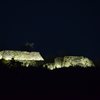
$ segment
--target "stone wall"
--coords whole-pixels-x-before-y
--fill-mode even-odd
[[[39,52],[33,52],[21,51],[7,50],[3,50],[5,51],[0,51],[0,59],[11,60],[13,58],[15,60],[29,60],[42,61],[44,60],[40,54]]]
[[[68,67],[72,66],[70,67],[74,67],[78,66],[86,68],[87,67],[95,67],[94,63],[92,62],[93,61],[85,57],[81,56],[65,56],[63,57],[57,57],[55,58],[53,63],[47,63],[42,66],[45,67],[51,70],[55,69],[56,68]]]
[[[44,61],[44,60],[40,54],[39,52],[33,52],[21,51],[7,50],[2,50],[4,51],[0,51],[0,59],[4,59],[6,64],[10,64],[10,63],[12,59],[16,62],[16,61],[21,63],[21,66],[26,66],[27,67],[32,66],[36,66],[37,63],[35,62],[40,61]]]

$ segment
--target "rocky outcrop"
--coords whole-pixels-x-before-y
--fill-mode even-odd
[[[91,60],[85,57],[81,56],[65,56],[63,57],[59,57],[55,58],[53,63],[48,63],[43,65],[43,67],[47,67],[48,69],[52,70],[56,68],[68,67],[72,66],[70,67],[74,67],[78,66],[86,68],[87,67],[95,67],[95,66]]]

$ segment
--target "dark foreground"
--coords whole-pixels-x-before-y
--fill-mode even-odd
[[[66,98],[68,98],[76,100],[90,100],[88,99],[95,100],[100,99],[100,68],[65,68],[54,70],[51,71],[46,69],[40,68],[1,68],[0,71],[0,94],[2,95],[1,98],[6,98],[7,99],[9,97],[14,99],[12,100],[23,100],[26,98],[29,100],[33,97],[34,99],[32,100],[44,100],[45,97],[47,99],[45,100],[50,100],[54,99],[58,100],[63,100]],[[3,99],[0,99],[1,100]]]

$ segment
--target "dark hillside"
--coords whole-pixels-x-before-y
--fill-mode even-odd
[[[0,69],[0,86],[1,90],[0,90],[2,94],[7,94],[8,96],[11,95],[15,95],[20,94],[25,96],[26,95],[33,95],[35,92],[35,95],[40,95],[44,96],[51,95],[51,96],[56,95],[64,95],[62,94],[68,95],[72,94],[73,95],[87,95],[89,96],[90,94],[93,95],[95,94],[99,96],[100,84],[100,69],[98,68],[68,68],[56,69],[51,71],[43,68],[38,68],[32,67],[34,68],[4,68]]]

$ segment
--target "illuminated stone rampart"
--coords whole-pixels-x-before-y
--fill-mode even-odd
[[[72,66],[70,67],[74,67],[78,66],[86,68],[87,67],[95,67],[95,66],[92,61],[92,60],[89,59],[85,57],[81,56],[65,56],[63,57],[59,57],[55,58],[53,63],[48,63],[43,65],[43,67],[47,67],[48,69],[52,70],[56,68],[68,67]]]
[[[8,64],[12,59],[16,61],[21,62],[21,66],[26,66],[27,67],[31,66],[35,66],[37,60],[38,61],[44,61],[44,60],[40,54],[39,52],[33,52],[21,51],[7,50],[2,50],[4,51],[0,51],[0,59],[4,59]]]
[[[7,50],[3,50],[5,51],[0,51],[0,59],[11,60],[13,58],[15,60],[30,60],[41,61],[42,60],[43,61],[44,60],[40,54],[39,52],[33,52],[21,51]]]

